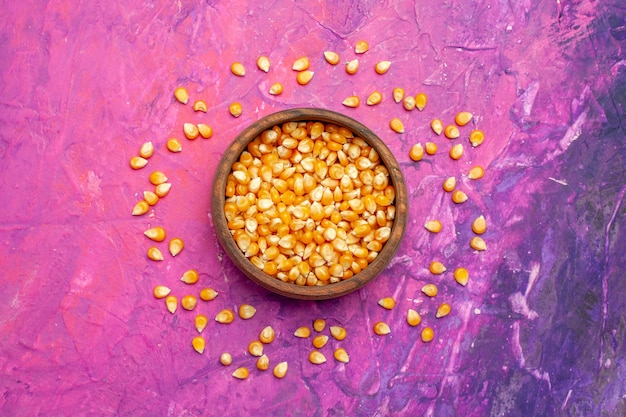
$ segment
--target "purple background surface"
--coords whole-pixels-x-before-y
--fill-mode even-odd
[[[0,268],[0,415],[14,416],[169,415],[396,416],[626,416],[626,233],[626,148],[624,119],[626,98],[626,11],[620,1],[418,2],[240,2],[156,0],[140,4],[46,1],[8,2],[0,11]],[[237,271],[218,245],[209,214],[211,180],[223,150],[244,126],[277,110],[307,106],[334,109],[365,123],[385,141],[403,167],[410,198],[410,221],[395,260],[371,285],[340,299],[322,302],[290,301],[262,290]],[[322,349],[330,361],[318,367],[307,362],[311,340],[294,338],[293,331],[319,317],[346,328],[349,336]],[[209,347],[201,356],[190,347],[195,313],[213,314],[246,302],[257,307],[255,318],[223,326],[211,320],[205,332]],[[209,285],[221,293],[213,302],[200,302],[195,311],[170,314],[151,292],[156,284],[168,285],[178,297]],[[290,370],[283,381],[257,369],[245,346],[269,323],[277,330],[277,339],[265,349],[273,364],[287,359]],[[428,122],[436,116],[449,123],[461,109],[475,114],[472,124],[461,129],[466,152],[458,162],[447,156],[452,141],[433,135]],[[160,264],[147,260],[144,230],[156,224],[186,241],[186,247],[176,259],[168,255]],[[131,217],[130,210],[149,186],[147,175],[157,168],[167,173],[173,190],[144,217]],[[392,89],[399,86],[411,94],[426,92],[430,100],[424,112],[407,112],[390,98]],[[482,213],[488,219],[487,252],[475,253],[469,247],[471,221]],[[303,54],[310,57],[315,76],[308,86],[298,86],[290,64]],[[192,100],[204,99],[211,107],[206,115],[174,101],[172,92],[179,84],[188,87]],[[127,161],[149,139],[158,149],[144,170],[132,171]],[[360,38],[370,42],[359,72],[351,77],[343,69]],[[447,176],[455,176],[470,201],[456,207],[440,186]],[[211,139],[184,140],[183,122],[209,123],[215,132]],[[407,157],[412,143],[437,142],[440,152],[416,164]],[[192,288],[178,281],[183,270],[198,268],[202,280]],[[474,150],[466,140],[471,127],[485,130],[486,141]],[[451,271],[461,265],[471,272],[467,288],[455,284]],[[416,308],[424,318],[419,328],[411,328],[404,322],[407,308]],[[386,338],[373,335],[372,324],[384,319],[393,330]],[[352,359],[345,365],[332,360],[332,349],[343,345]],[[487,169],[483,180],[469,181],[466,171],[478,163]],[[183,153],[171,154],[164,148],[170,136],[183,140]],[[269,55],[273,67],[267,75],[254,66],[258,55]],[[431,218],[441,219],[445,229],[436,236],[422,227]],[[337,50],[343,62],[334,68],[323,60],[324,50]],[[364,105],[368,93],[381,90],[385,101],[374,108]],[[407,132],[398,135],[387,127],[392,116],[403,119]],[[438,277],[427,269],[432,260],[444,261],[449,271]],[[440,287],[437,297],[428,300],[419,289],[431,281]],[[418,331],[427,324],[435,329],[435,340],[422,344]],[[453,306],[449,317],[435,319],[436,306],[445,300]],[[249,366],[251,377],[241,382],[230,375],[236,366]],[[243,62],[248,73],[241,79],[228,71],[231,61]],[[393,62],[388,74],[377,76],[372,67],[380,59]],[[376,304],[384,295],[396,298],[396,309],[387,312]],[[363,103],[357,110],[342,106],[343,99],[355,93]],[[230,101],[243,103],[243,115],[236,119],[227,112]],[[277,98],[266,93],[273,82],[282,81],[286,91]],[[234,364],[226,368],[217,362],[223,350],[233,353]]]

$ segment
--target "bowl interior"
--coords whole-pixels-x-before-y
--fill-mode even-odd
[[[363,124],[349,117],[336,112],[322,109],[303,108],[281,111],[267,116],[255,122],[241,132],[226,150],[217,168],[213,183],[211,209],[213,222],[218,239],[231,259],[244,274],[263,287],[275,293],[292,298],[312,300],[328,299],[341,296],[356,290],[377,276],[386,266],[393,257],[400,243],[405,230],[407,215],[407,195],[405,183],[397,161],[382,140]],[[362,271],[350,278],[337,283],[320,286],[302,286],[282,281],[265,273],[254,266],[244,255],[238,247],[229,230],[224,212],[225,193],[227,178],[231,171],[233,163],[237,161],[242,152],[247,149],[247,145],[265,130],[290,121],[317,121],[344,126],[375,148],[388,171],[390,180],[395,190],[395,201],[396,213],[390,237],[376,258]]]

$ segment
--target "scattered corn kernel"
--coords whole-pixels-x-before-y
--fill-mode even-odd
[[[193,295],[185,295],[181,300],[181,306],[186,310],[190,311],[194,309],[197,304],[197,298]]]
[[[312,340],[312,344],[315,348],[320,349],[326,345],[329,338],[327,335],[316,335]]]
[[[469,274],[466,268],[460,267],[454,270],[453,274],[455,279],[457,283],[463,286],[466,286],[468,282],[469,276]]]
[[[175,153],[183,151],[182,150],[182,145],[180,141],[174,138],[172,138],[167,141],[166,145],[168,150]]]
[[[485,241],[480,237],[476,236],[470,239],[470,247],[475,250],[478,251],[483,251],[487,249],[487,247]]]
[[[178,101],[183,104],[187,104],[188,103],[188,99],[189,97],[187,89],[184,87],[179,87],[174,90],[174,95],[177,101]]]
[[[358,107],[360,104],[360,99],[356,96],[351,96],[344,99],[344,101],[342,103],[344,106],[354,108]]]
[[[323,319],[319,318],[319,319],[314,320],[313,325],[313,329],[317,332],[321,332],[325,329],[326,325],[326,321]]]
[[[182,251],[184,247],[184,243],[182,239],[180,238],[174,238],[170,240],[169,245],[169,250],[172,256],[176,256],[177,255]]]
[[[425,223],[424,227],[429,231],[433,233],[439,233],[442,229],[442,225],[441,221],[437,220],[430,220]]]
[[[449,152],[450,158],[454,160],[456,160],[460,159],[463,154],[463,145],[460,143],[456,143],[458,144],[453,145]]]
[[[434,297],[437,295],[438,291],[437,286],[434,284],[427,284],[423,286],[421,290],[424,294],[430,297]]]
[[[241,368],[237,368],[232,374],[232,376],[238,379],[244,380],[244,379],[248,378],[249,374],[249,370],[245,367],[239,367]]]
[[[155,148],[154,147],[153,143],[150,141],[146,141],[148,142],[143,143],[140,148],[139,151],[139,156],[147,159],[151,157],[154,153]]]
[[[375,91],[368,96],[366,103],[368,106],[376,105],[382,102],[382,95],[379,91]]]
[[[424,110],[425,107],[427,103],[427,95],[424,93],[418,93],[415,97],[415,104],[416,108],[420,111]]]
[[[340,61],[340,57],[336,52],[330,51],[325,51],[324,54],[325,59],[329,64],[333,65],[337,65]]]
[[[270,364],[270,362],[269,357],[265,354],[261,354],[258,358],[256,362],[256,366],[258,370],[264,371],[268,369]]]
[[[283,90],[283,86],[281,83],[277,82],[273,84],[272,84],[269,90],[269,94],[274,95],[278,95],[282,94]]]
[[[208,107],[206,103],[202,100],[198,100],[194,102],[193,106],[193,110],[197,112],[199,111],[202,112],[206,113],[208,111]]]
[[[200,123],[202,124],[197,124],[198,131],[200,135],[201,136],[205,139],[209,139],[213,134],[213,130],[209,125]]]
[[[450,177],[446,179],[443,184],[443,187],[446,192],[453,192],[456,186],[456,178],[454,177]]]
[[[389,297],[385,297],[378,300],[378,305],[384,308],[385,309],[389,310],[393,309],[395,305],[395,301],[393,298]]]
[[[347,352],[344,348],[340,347],[335,350],[333,355],[335,359],[339,362],[344,363],[348,363],[349,361],[349,356]]]
[[[426,142],[425,145],[425,150],[427,154],[432,155],[436,154],[436,153],[438,149],[437,145],[433,142]]]
[[[455,121],[458,126],[464,126],[469,123],[472,119],[473,115],[469,112],[458,112],[455,117]]]
[[[369,43],[364,40],[358,40],[355,46],[355,53],[360,54],[362,54],[368,51],[369,49]]]
[[[397,103],[401,103],[399,102],[403,101],[405,93],[404,89],[399,87],[397,87],[393,89],[393,95],[394,101]]]
[[[192,345],[195,351],[196,351],[201,354],[204,352],[206,346],[206,342],[203,336],[197,336],[192,339]]]
[[[316,350],[314,350],[310,352],[309,357],[309,361],[313,364],[322,364],[326,362],[326,357],[320,352]]]
[[[198,314],[194,319],[194,323],[197,331],[200,333],[205,329],[208,323],[208,319],[206,315],[202,314]]]
[[[227,366],[231,365],[232,363],[232,356],[230,353],[226,352],[225,352],[221,354],[219,360],[222,365]]]
[[[154,171],[150,174],[149,178],[150,182],[154,185],[159,185],[167,182],[168,180],[167,176],[162,172],[160,171]]]
[[[357,59],[356,59],[349,61],[346,65],[346,72],[351,75],[355,74],[358,70],[359,66],[359,60]]]
[[[183,127],[183,131],[186,138],[190,140],[192,140],[196,139],[199,135],[199,131],[198,126],[192,123],[184,123]]]
[[[275,332],[272,326],[265,326],[260,333],[259,339],[262,343],[267,344],[268,344],[274,341],[275,337]]]
[[[239,62],[235,62],[233,63],[232,63],[230,68],[232,73],[237,76],[244,77],[246,72],[245,67]]]
[[[397,133],[403,133],[404,131],[404,126],[403,122],[399,119],[397,118],[393,118],[390,122],[390,128]]]
[[[169,192],[171,188],[171,183],[165,183],[156,185],[155,189],[155,193],[158,197],[162,198],[166,196]]]
[[[464,192],[459,190],[456,190],[452,192],[452,201],[457,204],[459,204],[463,203],[467,201],[468,197]]]
[[[429,269],[432,274],[439,275],[445,272],[446,271],[446,267],[441,262],[437,261],[434,261],[430,263]]]
[[[298,83],[301,85],[305,85],[309,83],[312,79],[314,75],[314,72],[309,70],[305,70],[298,73],[296,78]]]
[[[295,336],[301,338],[306,338],[310,337],[311,332],[309,328],[305,326],[302,326],[295,330],[294,335]]]
[[[480,130],[476,129],[478,130],[472,130],[469,135],[469,140],[473,147],[476,147],[482,144],[484,140],[484,132]]]
[[[485,216],[481,215],[475,219],[472,223],[472,230],[474,233],[479,235],[485,233],[487,226]]]
[[[176,297],[171,295],[168,295],[165,299],[166,308],[170,313],[174,314],[177,309],[178,303],[178,301]]]
[[[414,327],[420,324],[421,322],[421,317],[419,313],[416,310],[412,309],[408,309],[406,319],[407,323],[411,326]]]
[[[288,369],[288,363],[285,361],[279,363],[274,367],[273,372],[274,376],[277,378],[281,379],[285,377],[287,373]]]
[[[133,208],[132,213],[133,216],[137,216],[145,214],[149,211],[150,205],[144,200],[142,200],[135,204]]]
[[[292,69],[296,71],[303,71],[308,69],[310,65],[310,61],[308,57],[302,57],[293,62]]]
[[[155,298],[159,299],[164,298],[170,294],[171,290],[171,289],[165,286],[161,285],[156,285],[153,291],[153,293]]]
[[[447,303],[443,303],[438,306],[436,313],[436,318],[441,318],[448,315],[451,311],[451,306]]]
[[[229,324],[233,322],[235,317],[234,311],[230,309],[226,309],[219,311],[215,318],[215,321],[224,324]]]
[[[345,339],[347,335],[346,329],[340,326],[331,326],[330,328],[330,332],[331,334],[336,340],[341,341]]]
[[[469,170],[468,174],[468,178],[472,180],[481,179],[484,175],[484,169],[480,166],[474,166]]]
[[[447,125],[444,129],[444,135],[449,139],[455,139],[459,137],[460,136],[460,132],[457,126],[453,125]]]
[[[410,158],[414,161],[419,161],[423,158],[424,154],[424,150],[422,145],[420,144],[422,143],[417,143],[412,146],[409,153]]]
[[[235,117],[239,117],[242,113],[242,106],[240,102],[234,102],[229,105],[229,111],[231,115]]]
[[[165,259],[164,258],[160,250],[156,247],[152,246],[147,251],[147,257],[152,260],[155,261],[162,261]]]
[[[182,275],[180,279],[183,282],[187,284],[193,284],[197,283],[199,279],[199,275],[197,270],[193,269],[192,269],[185,271]]]
[[[140,156],[132,156],[130,160],[130,164],[131,168],[136,170],[144,167],[148,164],[148,160]]]
[[[440,135],[443,131],[443,124],[441,120],[439,119],[433,119],[430,124],[431,128],[435,134]]]
[[[251,305],[247,304],[241,304],[238,309],[239,316],[243,319],[246,320],[252,318],[256,313],[256,308]]]
[[[381,61],[377,63],[376,62],[375,69],[376,73],[381,75],[386,73],[389,69],[391,65],[391,61]]]
[[[403,106],[405,110],[410,111],[414,110],[416,106],[415,99],[414,97],[410,96],[405,96],[403,100]]]
[[[264,349],[263,345],[260,341],[256,340],[249,343],[248,348],[248,352],[252,355],[258,357],[259,357],[264,354],[263,353],[263,349]]]
[[[214,299],[218,296],[218,292],[211,288],[203,288],[200,292],[200,298],[204,301],[210,301]]]
[[[268,57],[266,56],[261,56],[257,59],[256,63],[258,68],[262,71],[266,73],[269,71],[270,67],[270,61]]]
[[[374,325],[373,329],[375,334],[380,335],[386,335],[390,333],[391,332],[390,328],[386,323],[382,322],[376,322]]]
[[[427,343],[433,340],[434,338],[434,333],[433,329],[429,327],[425,327],[422,331],[421,334],[421,338],[423,342]]]

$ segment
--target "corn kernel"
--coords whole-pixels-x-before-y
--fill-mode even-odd
[[[327,62],[332,65],[337,65],[340,61],[340,57],[336,52],[330,51],[325,51],[324,53],[324,57]]]
[[[415,99],[414,97],[410,96],[405,96],[403,100],[403,106],[405,110],[410,111],[414,110],[416,106]]]
[[[466,268],[459,267],[454,270],[453,275],[457,283],[463,286],[466,286],[468,282],[469,276],[469,274]]]
[[[368,106],[376,105],[382,102],[382,95],[379,91],[375,91],[368,96],[366,103]]]
[[[424,150],[422,145],[420,144],[422,143],[417,143],[412,146],[409,152],[409,157],[414,161],[419,161],[423,158],[424,154]]]
[[[298,73],[296,79],[299,85],[305,85],[309,83],[312,79],[314,75],[314,72],[309,70],[305,70]]]
[[[171,295],[168,295],[165,299],[166,308],[170,313],[174,314],[177,309],[178,303],[178,301],[176,297]]]
[[[181,142],[174,138],[172,138],[167,141],[166,146],[168,150],[174,153],[177,153],[182,151],[182,146]]]
[[[355,74],[358,70],[359,66],[359,60],[357,59],[353,59],[355,60],[352,60],[347,63],[345,68],[347,73],[351,75]]]
[[[229,111],[231,115],[235,117],[239,117],[242,113],[242,106],[240,102],[234,102],[229,105]]]
[[[147,251],[147,257],[152,260],[155,261],[162,261],[165,259],[164,258],[160,250],[156,247],[152,246]]]
[[[198,314],[194,319],[194,323],[197,331],[200,333],[205,329],[208,323],[208,319],[206,315],[202,314]]]
[[[234,75],[242,77],[245,76],[245,67],[239,62],[233,62],[230,67],[231,71]]]
[[[215,318],[215,321],[224,324],[229,324],[233,322],[235,317],[234,312],[233,310],[229,309],[225,309],[218,312],[218,313]]]
[[[302,57],[293,62],[292,69],[296,71],[303,71],[308,69],[310,65],[310,61],[308,57]]]
[[[239,316],[243,319],[246,320],[252,318],[256,313],[256,308],[251,305],[247,304],[241,304],[238,309]]]
[[[205,139],[209,139],[213,134],[213,129],[209,125],[201,123],[197,125],[198,131],[200,135],[201,136]]]
[[[274,95],[278,95],[282,94],[283,90],[283,86],[281,83],[277,82],[273,84],[272,85],[269,90],[269,94]]]
[[[466,125],[471,121],[473,117],[472,113],[468,112],[458,112],[455,117],[455,121],[458,126],[464,126]]]
[[[463,203],[467,201],[468,197],[464,192],[459,190],[456,190],[452,192],[452,201],[457,204],[459,204]]]
[[[339,362],[344,363],[348,363],[349,361],[349,356],[347,352],[344,348],[340,347],[335,350],[333,355],[335,359]]]
[[[184,87],[179,87],[174,90],[174,95],[177,101],[178,101],[183,104],[187,104],[188,103],[188,99],[189,97],[187,89]]]
[[[265,371],[269,368],[270,362],[269,357],[265,354],[261,354],[258,358],[256,362],[256,367],[261,371]]]
[[[434,297],[437,295],[438,291],[437,286],[434,284],[427,284],[422,287],[421,291],[426,295],[429,297]]]
[[[443,131],[443,124],[441,120],[439,119],[433,119],[430,124],[431,128],[435,134],[440,135]]]
[[[313,364],[318,364],[316,365],[322,364],[326,362],[326,359],[324,355],[320,352],[316,350],[314,350],[310,352],[309,357],[309,361]]]
[[[156,186],[167,182],[168,180],[167,176],[162,172],[160,171],[155,171],[150,174],[149,179],[152,184]]]
[[[351,96],[344,99],[344,101],[342,103],[344,106],[354,108],[358,107],[360,104],[360,99],[356,96]]]
[[[424,110],[425,107],[427,103],[427,95],[424,93],[420,93],[415,96],[415,104],[416,108],[420,111]]]
[[[374,325],[373,329],[375,334],[380,335],[386,335],[390,333],[391,332],[390,328],[386,323],[382,322],[376,322]]]
[[[391,65],[391,61],[381,61],[376,63],[375,67],[375,71],[376,73],[381,75],[386,73],[389,69]]]
[[[194,102],[193,106],[193,110],[197,112],[199,111],[202,112],[206,113],[208,111],[208,107],[206,103],[202,100],[198,100]]]
[[[450,158],[454,160],[456,160],[460,159],[463,154],[463,145],[460,143],[453,145],[449,152]]]
[[[260,341],[256,340],[251,342],[248,346],[248,352],[253,356],[259,357],[264,354],[263,353],[263,349],[264,349],[263,345]]]
[[[144,200],[142,200],[135,204],[133,208],[132,213],[133,216],[137,216],[145,214],[149,211],[150,205]]]
[[[364,40],[358,40],[355,46],[355,53],[358,54],[362,54],[368,51],[369,49],[369,43]]]
[[[325,329],[326,325],[326,321],[325,320],[320,318],[313,321],[313,327],[316,332],[321,332]]]
[[[198,126],[192,123],[184,123],[183,127],[183,131],[186,138],[190,140],[192,140],[196,139],[199,135],[199,131]]]
[[[193,284],[197,283],[199,279],[199,275],[197,270],[192,269],[185,271],[182,275],[180,279],[183,282],[187,284]]]
[[[406,318],[407,322],[410,326],[414,327],[420,324],[421,322],[421,317],[419,313],[416,310],[412,309],[408,309]]]
[[[447,303],[443,303],[438,306],[436,313],[436,318],[441,318],[448,315],[451,311],[451,306]]]
[[[432,142],[426,142],[425,145],[425,150],[427,154],[432,155],[436,154],[438,148],[436,144]]]
[[[423,342],[427,343],[433,340],[434,338],[434,333],[433,329],[429,327],[425,327],[422,331],[421,334],[421,338]]]
[[[154,287],[153,293],[155,298],[159,299],[167,297],[170,293],[171,289],[167,287],[162,285],[159,285]]]
[[[192,339],[192,345],[195,351],[196,351],[201,354],[204,352],[206,346],[206,342],[203,336],[197,336]]]
[[[156,185],[155,189],[155,193],[158,197],[162,198],[166,196],[169,192],[171,188],[171,183],[166,182],[161,184]]]
[[[197,303],[197,299],[195,296],[191,295],[185,295],[181,300],[181,306],[186,310],[190,311],[194,309]]]
[[[266,73],[269,71],[270,67],[270,61],[268,57],[266,56],[261,56],[257,59],[256,63],[258,68],[262,71]]]
[[[295,336],[301,338],[309,338],[311,333],[309,328],[305,326],[302,326],[295,330],[294,335]]]
[[[449,139],[455,139],[459,137],[460,136],[460,132],[457,126],[453,125],[447,125],[444,129],[444,135]]]
[[[184,243],[182,239],[180,238],[174,238],[170,240],[169,245],[169,250],[172,256],[176,256],[177,255],[182,251],[184,247]]]
[[[327,335],[316,335],[312,340],[312,344],[315,348],[320,349],[326,345],[329,338]]]
[[[378,305],[384,308],[385,309],[389,310],[393,309],[395,305],[395,301],[393,298],[389,297],[386,297],[378,300]]]
[[[227,366],[231,365],[232,363],[232,356],[230,353],[226,352],[225,352],[221,354],[219,360],[222,365]]]
[[[400,87],[397,87],[393,89],[393,95],[394,101],[397,103],[401,103],[399,102],[403,101],[405,93],[404,89]]]
[[[211,288],[203,288],[200,292],[200,298],[204,301],[210,301],[214,299],[218,296],[218,292]]]
[[[238,379],[244,380],[244,379],[248,378],[249,374],[249,370],[245,367],[239,367],[241,368],[237,368],[232,374],[232,376]]]
[[[131,168],[136,170],[140,169],[144,167],[148,164],[148,160],[140,156],[132,156],[130,160],[130,164]]]
[[[439,233],[442,229],[442,225],[441,221],[437,220],[430,220],[425,223],[424,227],[429,231],[433,233]]]
[[[443,184],[443,187],[446,192],[453,192],[456,186],[456,178],[454,177],[450,177],[446,179]]]
[[[437,261],[434,261],[430,263],[429,269],[432,274],[439,275],[445,272],[446,268],[441,262]]]
[[[485,242],[481,237],[475,236],[470,241],[470,247],[475,250],[478,251],[483,251],[487,249],[486,243]]]
[[[259,339],[262,343],[267,344],[268,344],[274,341],[275,337],[275,332],[272,326],[265,326],[260,333]]]
[[[469,140],[473,147],[476,147],[482,144],[484,140],[484,132],[480,130],[476,129],[478,130],[472,130],[469,135]]]
[[[484,175],[484,169],[480,166],[474,166],[469,170],[468,174],[468,178],[472,180],[481,179]]]
[[[277,378],[281,379],[285,377],[287,373],[288,369],[288,362],[284,361],[279,363],[274,367],[273,371],[273,375]]]
[[[331,326],[330,328],[330,332],[331,334],[336,340],[341,341],[345,339],[347,335],[346,329],[340,326]]]
[[[393,118],[390,122],[390,127],[394,132],[399,133],[403,133],[404,131],[404,126],[403,122],[399,119],[397,118]]]

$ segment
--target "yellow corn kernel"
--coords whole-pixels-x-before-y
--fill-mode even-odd
[[[375,68],[376,73],[381,75],[386,73],[389,69],[391,65],[391,61],[381,61],[376,63]]]
[[[412,146],[409,152],[409,157],[414,161],[419,161],[423,158],[424,154],[424,150],[422,145],[420,144],[422,143],[417,143]]]
[[[460,132],[457,126],[453,125],[447,125],[444,129],[444,135],[449,139],[455,139],[459,137],[460,136]]]
[[[455,279],[457,283],[463,286],[466,286],[468,282],[469,276],[469,274],[466,268],[460,267],[454,270],[453,274]]]
[[[200,298],[204,301],[210,301],[214,299],[218,296],[218,292],[211,288],[203,288],[200,292]]]
[[[263,353],[263,349],[264,349],[263,345],[260,341],[256,340],[251,342],[248,346],[248,352],[253,356],[259,357],[264,354]]]
[[[147,251],[147,257],[152,260],[155,261],[162,261],[165,259],[164,258],[160,250],[156,247],[152,246]]]
[[[165,299],[166,308],[170,313],[174,314],[177,309],[178,303],[178,301],[176,297],[171,295],[168,295]]]
[[[360,104],[360,99],[356,96],[351,96],[344,99],[344,101],[342,103],[344,106],[354,108],[358,107]]]
[[[194,323],[197,331],[200,333],[205,329],[208,323],[208,319],[206,315],[202,314],[198,314],[194,319]]]
[[[397,87],[393,89],[393,95],[394,101],[397,103],[401,103],[399,102],[403,101],[405,93],[404,89],[400,87]]]
[[[395,305],[395,301],[393,298],[389,297],[386,297],[378,300],[378,305],[379,305],[385,309],[389,310],[393,309]]]
[[[132,156],[130,160],[130,164],[131,168],[136,170],[144,167],[148,164],[148,160],[140,156]]]
[[[456,114],[455,119],[456,124],[459,126],[464,126],[468,124],[472,119],[473,117],[472,113],[463,111]]]
[[[159,299],[167,297],[170,293],[171,289],[167,287],[162,285],[159,285],[154,287],[153,293],[155,298]]]
[[[416,310],[412,309],[408,309],[406,319],[407,323],[411,326],[414,327],[420,324],[421,322],[421,317],[419,313]]]
[[[209,125],[201,123],[197,125],[198,131],[200,135],[201,136],[205,139],[209,139],[213,134],[213,129]]]
[[[430,263],[429,269],[432,274],[439,275],[445,272],[446,268],[441,262],[437,261],[434,261]]]
[[[434,338],[434,333],[433,329],[429,327],[425,327],[422,331],[421,334],[421,338],[423,342],[427,343],[433,340]]]
[[[310,61],[308,57],[302,57],[293,62],[292,69],[296,71],[303,71],[308,69],[310,65]]]
[[[441,221],[437,220],[430,220],[425,223],[424,227],[429,231],[433,233],[439,233],[442,229],[442,225]]]
[[[192,339],[192,345],[195,351],[201,354],[204,352],[206,346],[206,342],[203,336],[197,336]]]
[[[472,130],[469,135],[469,140],[473,147],[476,147],[482,144],[484,140],[484,132],[480,130],[476,129],[477,130]]]
[[[278,95],[282,94],[283,90],[283,86],[281,83],[277,82],[272,84],[269,90],[269,94],[274,95]]]
[[[382,322],[376,322],[373,327],[374,333],[378,335],[386,335],[390,333],[391,332],[390,328],[386,323]]]
[[[249,376],[249,372],[248,368],[244,367],[239,367],[241,368],[237,368],[232,374],[232,376],[236,378],[241,380],[245,380]]]
[[[453,192],[456,186],[456,178],[454,177],[450,177],[446,179],[443,184],[443,187],[446,192]]]
[[[485,216],[481,215],[475,219],[472,223],[472,231],[477,234],[479,235],[485,233],[487,226]]]
[[[284,361],[279,363],[274,367],[273,371],[273,375],[277,378],[281,379],[285,377],[287,373],[288,369],[288,362]]]
[[[256,362],[256,367],[261,371],[266,371],[269,367],[270,363],[269,358],[266,354],[261,354],[258,358]]]
[[[182,151],[182,145],[180,141],[174,138],[172,138],[167,141],[166,145],[168,150],[174,153],[177,153]]]
[[[296,79],[299,85],[305,85],[309,83],[312,79],[314,75],[314,72],[309,70],[305,70],[298,73]]]
[[[239,62],[233,62],[230,67],[231,71],[234,75],[242,77],[245,76],[245,67]]]
[[[171,183],[164,182],[166,183],[157,184],[155,188],[155,193],[158,197],[162,198],[166,196],[169,192],[171,188]]]
[[[465,193],[459,190],[455,190],[452,194],[452,201],[457,204],[459,204],[463,203],[467,201],[468,197]]]
[[[376,105],[382,102],[382,95],[379,91],[375,91],[369,95],[367,99],[366,104],[370,106],[375,105]]]
[[[468,174],[468,178],[472,180],[481,179],[484,175],[484,169],[480,166],[474,166],[469,170]]]
[[[184,123],[183,127],[183,131],[186,138],[190,140],[192,140],[196,139],[199,135],[199,131],[197,125],[196,125],[192,123]]]
[[[313,325],[314,330],[317,332],[321,332],[325,329],[326,325],[326,321],[323,319],[319,318],[319,319],[314,320]]]
[[[301,338],[306,338],[310,337],[311,332],[309,328],[305,326],[302,326],[295,330],[294,335],[295,336]]]
[[[414,110],[416,106],[415,99],[414,97],[410,96],[405,96],[403,100],[403,106],[405,110],[410,111]]]
[[[449,152],[450,158],[454,160],[456,160],[460,159],[463,154],[463,145],[460,143],[453,145]]]
[[[438,148],[436,144],[432,142],[426,142],[425,145],[425,150],[427,154],[432,155],[436,154]]]
[[[263,344],[268,344],[274,341],[275,337],[275,332],[272,326],[267,326],[260,331],[259,339]]]
[[[416,108],[420,111],[424,110],[425,107],[427,103],[427,95],[424,93],[420,93],[415,96],[415,104]]]
[[[143,143],[140,148],[139,151],[139,156],[146,159],[150,158],[154,153],[155,148],[154,147],[153,143],[150,141],[146,141],[148,142]]]
[[[347,331],[343,327],[339,326],[331,326],[330,328],[330,332],[331,334],[336,340],[341,341],[345,339],[347,335]]]
[[[167,182],[168,180],[167,176],[162,172],[160,171],[154,171],[150,174],[149,178],[150,182],[154,185],[159,185]]]
[[[315,348],[320,349],[325,346],[329,338],[327,335],[316,335],[312,340],[312,344]]]
[[[324,53],[324,57],[327,62],[332,65],[337,65],[340,61],[340,57],[336,52],[330,51],[325,51]]]
[[[358,40],[355,46],[355,53],[358,54],[362,54],[368,51],[369,49],[369,43],[364,40]]]
[[[437,286],[434,284],[425,284],[421,289],[422,292],[426,295],[430,297],[434,297],[437,295],[438,291]]]
[[[435,134],[440,135],[443,131],[443,124],[441,120],[439,119],[433,119],[430,124],[431,128]]]
[[[227,366],[231,365],[232,363],[232,356],[230,353],[226,352],[225,352],[221,354],[219,360],[222,365]]]
[[[150,205],[144,200],[142,200],[135,204],[133,208],[132,213],[133,216],[137,216],[145,214],[149,211]]]
[[[188,99],[189,97],[187,89],[184,87],[179,87],[174,90],[174,96],[176,100],[183,104],[187,104],[188,103]]]
[[[359,60],[357,59],[353,59],[355,60],[352,60],[347,63],[345,68],[347,73],[351,75],[355,74],[358,70],[359,66]]]
[[[169,245],[169,250],[172,256],[176,256],[177,255],[182,251],[184,247],[184,243],[182,239],[180,238],[174,238],[170,240]]]
[[[239,316],[243,319],[246,320],[252,318],[256,313],[256,308],[251,305],[247,304],[241,304],[238,309]]]
[[[202,100],[198,100],[194,102],[193,106],[193,110],[197,112],[200,111],[206,113],[208,110],[207,103]]]
[[[339,362],[344,363],[348,363],[349,361],[349,356],[347,352],[344,348],[340,347],[335,350],[333,355],[335,359]]]
[[[404,131],[404,126],[403,122],[399,119],[398,118],[394,118],[389,122],[390,127],[394,132],[399,133],[403,133]]]
[[[239,117],[242,113],[242,106],[240,102],[234,102],[229,105],[229,111],[231,115],[235,117]]]
[[[441,318],[448,315],[451,311],[451,306],[447,303],[443,303],[438,306],[436,313],[436,318]]]
[[[473,237],[470,241],[470,247],[475,250],[478,251],[483,251],[487,249],[487,247],[485,242],[481,237],[475,236],[477,237]]]
[[[256,63],[258,68],[262,71],[266,73],[269,71],[270,67],[270,61],[268,57],[266,56],[261,56],[257,59]]]
[[[219,323],[225,324],[229,324],[233,322],[235,317],[234,311],[230,309],[225,309],[218,312],[218,313],[215,318],[215,321]]]
[[[197,270],[193,269],[192,269],[185,271],[182,275],[180,279],[183,282],[187,284],[193,284],[197,283],[199,279],[199,275]]]
[[[181,306],[186,310],[190,311],[194,309],[197,304],[197,298],[193,295],[185,295],[181,300]]]
[[[314,350],[310,352],[309,357],[309,361],[313,364],[318,364],[316,365],[322,364],[326,362],[326,357],[320,352],[316,350]]]

